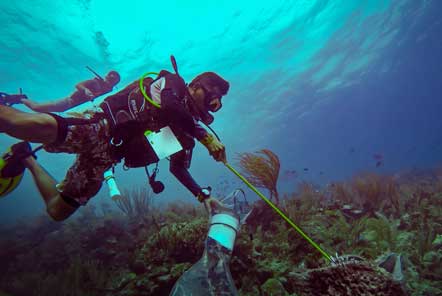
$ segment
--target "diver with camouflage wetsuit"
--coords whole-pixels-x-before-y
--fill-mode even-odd
[[[191,154],[195,138],[205,145],[211,155],[218,161],[226,162],[225,146],[196,122],[201,121],[210,124],[214,118],[208,111],[215,112],[221,108],[221,98],[228,93],[229,83],[215,73],[207,72],[200,74],[187,86],[179,75],[163,70],[155,80],[145,78],[142,88],[156,101],[161,103],[161,109],[154,109],[144,99],[137,80],[119,92],[106,98],[100,106],[104,112],[94,112],[88,111],[82,114],[82,118],[68,118],[49,113],[25,113],[10,107],[0,105],[0,132],[25,141],[12,146],[12,152],[20,162],[13,165],[23,165],[30,171],[47,207],[47,211],[54,220],[65,220],[81,205],[85,205],[101,188],[103,180],[103,172],[122,160],[130,167],[139,167],[152,163],[149,148],[143,141],[146,129],[156,131],[165,126],[170,127],[183,147],[183,150],[171,156],[170,170],[184,186],[190,190],[199,200],[209,206],[218,202],[210,196],[209,192],[197,184],[188,171]],[[53,153],[69,153],[77,155],[75,162],[69,169],[63,181],[58,184],[37,162],[34,157],[29,156],[30,146],[27,142],[43,143],[46,151]],[[20,159],[20,155],[26,155],[26,159]]]

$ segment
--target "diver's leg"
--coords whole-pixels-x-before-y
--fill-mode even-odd
[[[64,220],[74,213],[78,207],[68,204],[60,195],[56,187],[57,183],[55,179],[51,177],[49,173],[41,166],[38,163],[33,157],[27,157],[23,162],[28,169],[31,173],[39,191],[46,205],[47,211],[51,218],[56,221],[60,221]]]
[[[7,106],[0,105],[0,133],[5,133],[13,137],[26,141],[47,144],[55,142],[57,138],[57,122],[53,116],[42,113],[26,113]]]

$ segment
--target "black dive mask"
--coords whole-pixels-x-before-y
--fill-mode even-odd
[[[212,112],[217,112],[222,106],[221,100],[222,96],[219,92],[215,91],[208,90],[207,88],[202,85],[198,85],[204,90],[205,96],[204,103],[206,109]]]
[[[218,96],[217,98],[209,99],[211,100],[206,100],[206,107],[209,111],[214,112],[216,112],[221,109],[222,105],[221,100]]]
[[[215,91],[215,92],[207,89],[207,88],[200,84],[199,87],[202,88],[205,94],[204,103],[204,110],[200,110],[201,120],[201,121],[207,125],[210,125],[214,120],[214,116],[208,112],[217,112],[220,108],[221,110],[222,105],[221,101],[222,95]]]

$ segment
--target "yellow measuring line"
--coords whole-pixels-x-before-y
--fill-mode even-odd
[[[305,233],[293,222],[275,205],[260,192],[246,179],[233,168],[230,164],[226,163],[224,163],[227,168],[231,171],[238,177],[252,190],[262,199],[273,209],[290,225],[305,239],[315,248],[330,262],[332,261],[332,257],[329,255],[318,245]]]
[[[252,190],[262,199],[283,218],[290,225],[305,239],[314,247],[330,262],[332,261],[331,255],[329,255],[318,245],[293,222],[277,207],[261,193],[246,179],[240,174],[229,164],[225,162],[226,167],[231,171],[238,177]],[[161,106],[150,98],[145,91],[143,86],[143,82],[144,78],[150,75],[159,75],[155,72],[148,72],[143,75],[139,81],[139,86],[142,93],[146,100],[156,107],[161,109]],[[147,133],[150,131],[146,131]]]

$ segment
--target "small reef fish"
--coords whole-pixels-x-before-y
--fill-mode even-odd
[[[378,161],[382,161],[384,157],[383,156],[382,154],[376,153],[374,155],[373,153],[373,158]]]

